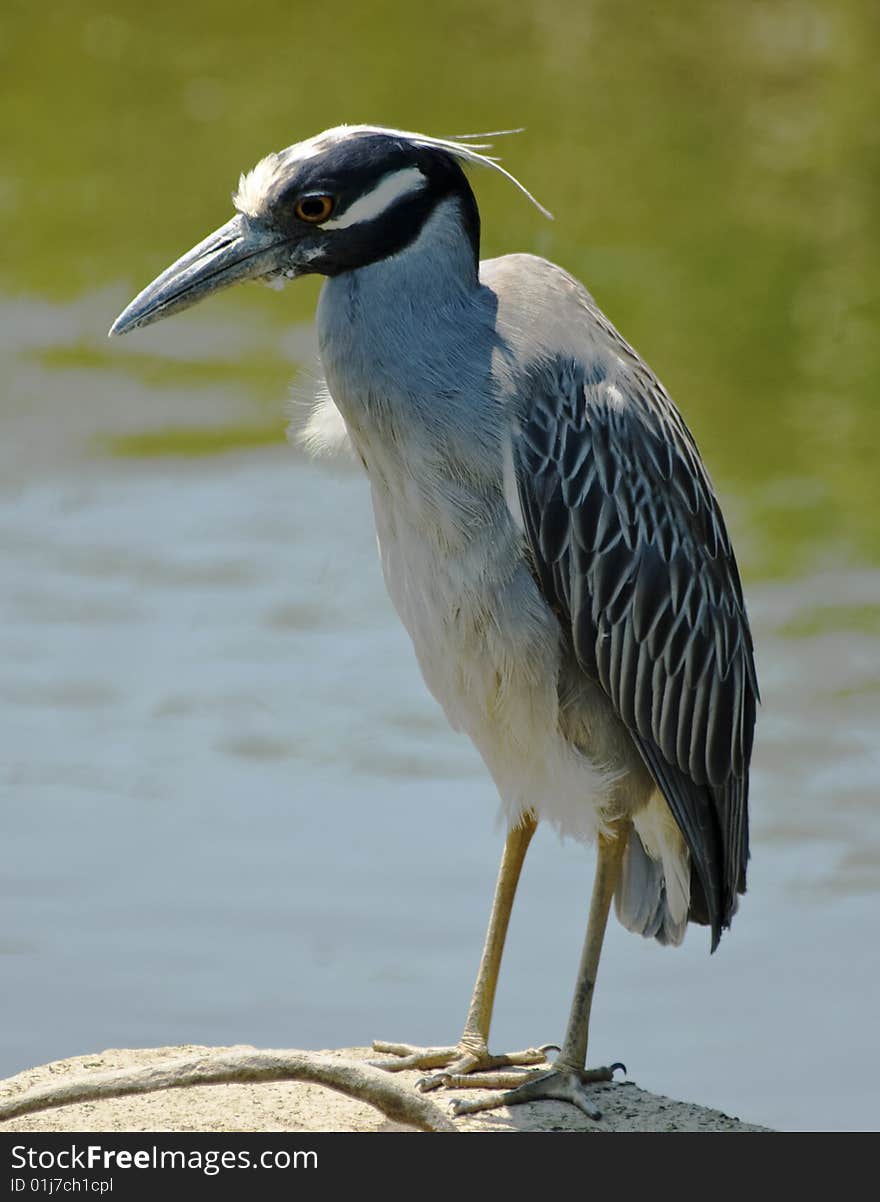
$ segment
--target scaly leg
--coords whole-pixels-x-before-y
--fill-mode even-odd
[[[624,1067],[618,1064],[592,1070],[585,1070],[590,1014],[602,945],[611,903],[618,881],[629,831],[629,822],[617,821],[609,834],[598,837],[598,859],[588,923],[566,1035],[561,1051],[551,1070],[532,1075],[523,1084],[486,1101],[456,1102],[453,1113],[463,1115],[524,1102],[553,1099],[569,1101],[593,1119],[600,1119],[601,1113],[590,1098],[586,1086],[591,1083],[612,1080],[614,1069]]]
[[[500,966],[514,898],[526,853],[536,827],[536,821],[530,813],[507,836],[495,890],[489,924],[476,981],[462,1037],[456,1047],[418,1048],[408,1045],[373,1042],[374,1051],[390,1054],[394,1059],[374,1061],[377,1066],[389,1070],[445,1068],[444,1072],[422,1079],[419,1087],[425,1090],[457,1082],[453,1079],[469,1073],[509,1066],[541,1064],[545,1062],[545,1049],[528,1049],[507,1055],[493,1056],[488,1052],[488,1039]]]

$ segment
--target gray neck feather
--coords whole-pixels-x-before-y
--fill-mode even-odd
[[[494,293],[478,282],[471,243],[462,225],[457,200],[451,199],[439,203],[416,240],[401,253],[366,267],[328,279],[322,289],[317,318],[321,355],[330,391],[365,459],[375,438],[406,453],[405,444],[418,440],[422,452],[442,453],[461,441],[466,430],[471,451],[459,450],[465,459],[497,447],[500,423],[493,404],[492,353],[496,346]]]
[[[348,322],[377,336],[391,328],[397,337],[412,337],[439,307],[464,303],[478,285],[471,244],[461,223],[458,200],[451,198],[438,204],[415,240],[401,252],[367,266],[329,278],[324,283],[318,309],[318,330],[322,346],[343,335],[343,326]]]

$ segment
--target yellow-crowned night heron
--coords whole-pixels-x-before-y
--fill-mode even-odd
[[[680,944],[689,921],[710,925],[713,951],[746,885],[748,776],[758,689],[738,570],[720,507],[692,436],[661,384],[574,278],[544,259],[520,254],[479,262],[479,211],[461,164],[487,164],[527,191],[478,145],[377,127],[343,125],[267,157],[239,181],[235,217],[165,271],[119,316],[110,333],[118,335],[171,314],[238,280],[325,275],[317,329],[328,393],[311,420],[312,440],[350,439],[368,475],[386,585],[413,643],[424,678],[452,724],[472,738],[497,784],[509,828],[480,968],[462,1039],[454,1049],[375,1045],[394,1056],[384,1067],[443,1068],[422,1085],[462,1085],[473,1070],[540,1063],[547,1048],[495,1058],[487,1046],[502,949],[520,868],[539,819],[581,839],[598,838],[598,861],[588,926],[567,1032],[554,1065],[524,1076],[522,1068],[494,1075],[503,1089],[491,1105],[553,1097],[567,1099],[598,1118],[586,1084],[611,1078],[611,1069],[585,1070],[589,1012],[610,903],[626,928],[666,944]]]

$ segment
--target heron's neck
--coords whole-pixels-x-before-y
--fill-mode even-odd
[[[383,343],[390,330],[397,338],[417,335],[420,325],[445,306],[465,303],[478,286],[478,266],[471,237],[466,227],[459,198],[450,197],[437,204],[418,236],[402,251],[364,267],[329,278],[323,286],[318,311],[318,330],[323,352],[326,341],[343,337],[347,325],[351,334],[357,332],[371,339],[378,337]]]
[[[403,252],[371,265],[328,279],[323,286],[317,316],[320,349],[328,388],[355,438],[373,436],[386,444],[406,431],[433,431],[439,441],[438,427],[469,429],[465,416],[470,413],[471,430],[479,420],[473,413],[476,398],[487,397],[494,337],[495,296],[479,282],[473,244],[463,223],[457,201],[451,198],[439,204],[417,239]]]

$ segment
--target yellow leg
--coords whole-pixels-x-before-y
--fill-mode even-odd
[[[591,1009],[602,946],[612,899],[618,882],[629,832],[629,822],[616,822],[607,836],[599,835],[597,868],[593,889],[586,937],[580,961],[567,1030],[561,1051],[551,1070],[533,1075],[523,1084],[485,1101],[456,1103],[455,1114],[466,1114],[524,1102],[551,1099],[569,1101],[593,1118],[601,1118],[600,1112],[588,1095],[586,1086],[594,1082],[612,1080],[614,1070],[618,1065],[592,1070],[585,1069]]]
[[[465,1045],[475,1042],[485,1048],[488,1040],[502,956],[514,899],[526,853],[536,828],[536,821],[530,813],[522,819],[521,824],[508,832],[496,883],[489,923],[477,976],[461,1042]]]
[[[598,838],[598,856],[586,936],[581,956],[567,1030],[557,1065],[580,1069],[585,1067],[589,1032],[589,1024],[599,962],[611,904],[619,879],[629,831],[629,823],[618,822],[607,836],[600,834]]]
[[[488,1050],[488,1040],[502,956],[514,899],[526,853],[536,827],[536,821],[530,813],[507,836],[497,879],[490,918],[475,984],[461,1040],[455,1048],[414,1048],[409,1045],[374,1042],[373,1050],[395,1056],[393,1060],[374,1062],[389,1070],[443,1068],[447,1070],[420,1082],[422,1089],[430,1089],[450,1083],[450,1078],[481,1070],[512,1066],[541,1064],[545,1061],[544,1049],[529,1049],[505,1055],[491,1056]]]

